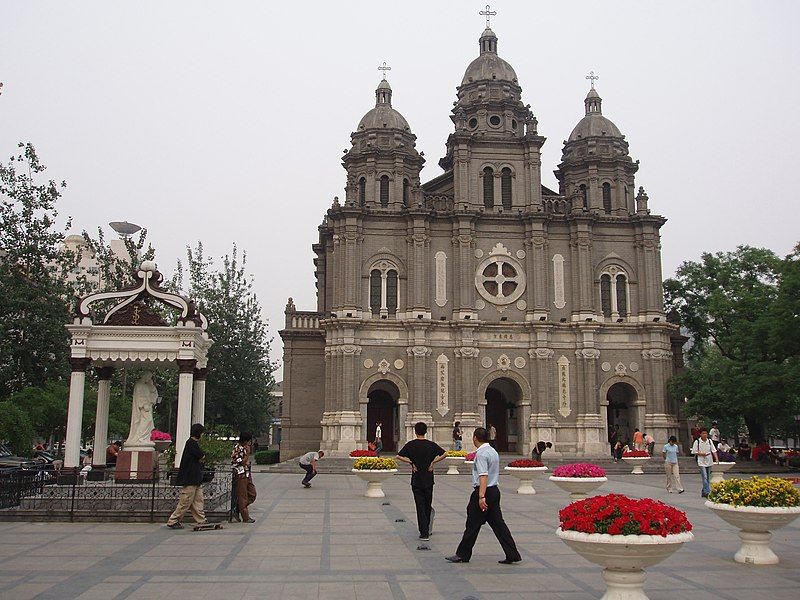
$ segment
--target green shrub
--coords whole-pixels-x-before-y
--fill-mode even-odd
[[[204,435],[200,439],[199,444],[205,455],[203,462],[205,468],[210,469],[226,464],[230,464],[231,455],[235,442],[220,439]]]
[[[21,409],[13,403],[9,401],[0,402],[0,442],[7,442],[10,450],[15,454],[19,456],[28,457],[32,455],[32,442],[34,435],[34,430],[28,415]]]
[[[279,462],[279,451],[275,450],[267,450],[263,451],[259,451],[254,454],[256,464],[262,465],[269,464],[274,464]]]
[[[787,460],[787,465],[792,468],[799,469],[800,469],[800,456],[792,456],[794,457],[789,457]]]

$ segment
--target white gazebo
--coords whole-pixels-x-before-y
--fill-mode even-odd
[[[79,467],[85,380],[87,367],[95,366],[99,379],[94,441],[93,469],[104,469],[107,437],[111,378],[115,367],[164,363],[175,363],[179,372],[175,465],[179,463],[192,423],[204,423],[205,397],[205,378],[207,370],[207,351],[213,342],[207,334],[208,322],[191,300],[160,288],[162,277],[153,261],[144,261],[135,274],[136,284],[123,290],[91,294],[78,301],[73,324],[65,326],[71,335],[71,368],[64,464],[65,468]],[[151,307],[155,302],[179,313],[174,325],[169,324]],[[92,304],[116,302],[101,318],[90,312]],[[137,462],[138,455],[128,470],[135,472],[145,466]]]

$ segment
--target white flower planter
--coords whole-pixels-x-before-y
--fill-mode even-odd
[[[601,487],[603,483],[607,481],[607,477],[562,477],[550,476],[549,480],[553,482],[560,488],[565,491],[570,493],[570,499],[575,500],[586,498],[589,493]]]
[[[690,532],[669,535],[665,537],[652,535],[629,535],[589,534],[573,531],[565,531],[559,528],[555,534],[577,553],[587,560],[603,567],[602,575],[607,587],[607,591],[601,600],[649,600],[643,589],[646,576],[643,568],[655,565],[667,558],[695,536]]]
[[[640,475],[644,473],[642,467],[646,462],[651,460],[651,457],[624,457],[623,455],[622,460],[628,464],[633,466],[632,474]]]
[[[535,476],[547,470],[547,466],[537,467],[513,467],[507,466],[503,469],[508,472],[519,480],[519,484],[517,490],[517,494],[530,495],[537,494],[533,486],[533,480]]]
[[[724,481],[724,473],[737,464],[734,462],[721,462],[713,464],[711,471],[712,471],[710,480],[710,484],[718,483]]]
[[[446,473],[448,475],[459,475],[458,465],[465,463],[464,457],[456,457],[448,456],[444,459],[448,462],[448,469]]]
[[[385,494],[382,488],[383,481],[397,473],[397,469],[383,470],[370,470],[352,469],[352,472],[356,474],[359,478],[367,482],[367,488],[364,496],[371,498],[384,498]]]
[[[769,548],[772,535],[771,531],[785,526],[789,524],[800,515],[800,507],[762,507],[736,506],[706,501],[705,506],[712,510],[716,515],[740,530],[738,535],[743,543],[734,556],[735,562],[758,565],[779,564],[779,557]]]

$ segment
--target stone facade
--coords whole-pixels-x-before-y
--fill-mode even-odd
[[[497,54],[497,37],[488,27],[479,39],[480,54],[467,68],[450,117],[455,127],[440,165],[445,172],[424,184],[419,181],[424,161],[407,121],[392,106],[392,89],[384,79],[376,91],[376,107],[367,113],[351,136],[352,146],[341,158],[348,175],[344,203],[335,199],[319,228],[319,242],[314,245],[318,304],[315,312],[297,311],[290,298],[284,331],[284,386],[282,459],[319,447],[340,456],[373,440],[377,420],[383,421],[383,446],[390,451],[412,437],[413,422],[427,421],[432,440],[449,445],[454,420],[467,431],[475,425],[495,425],[499,450],[526,454],[538,440],[553,441],[553,455],[590,456],[608,453],[607,427],[616,422],[625,437],[637,426],[661,441],[678,431],[678,408],[667,397],[665,384],[674,369],[671,339],[679,334],[663,313],[659,230],[665,218],[651,214],[643,188],[634,196],[637,163],[630,158],[624,136],[601,112],[601,100],[593,86],[585,101],[585,115],[567,139],[557,171],[558,193],[542,185],[540,151],[546,139],[539,135],[537,120],[523,99],[514,69]]]

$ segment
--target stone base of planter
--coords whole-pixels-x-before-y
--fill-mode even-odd
[[[737,464],[734,462],[720,462],[712,465],[711,473],[710,484],[718,483],[724,481],[724,473]]]
[[[560,477],[552,476],[548,479],[556,484],[559,488],[570,493],[570,500],[577,500],[586,498],[589,492],[593,491],[599,488],[603,483],[607,481],[607,477]]]
[[[547,470],[546,466],[538,467],[512,467],[508,466],[503,469],[515,477],[519,479],[519,484],[517,490],[517,494],[526,495],[534,495],[536,492],[533,486],[533,480],[535,476]]]
[[[358,477],[367,482],[367,488],[364,496],[370,498],[381,498],[385,497],[385,493],[382,488],[383,481],[389,477],[397,473],[397,469],[385,470],[367,470],[351,469]]]
[[[459,465],[465,462],[463,458],[459,457],[448,457],[444,460],[446,460],[448,464],[448,469],[446,473],[448,475],[456,475],[460,474],[458,469]]]
[[[644,474],[643,469],[643,465],[651,459],[648,457],[629,457],[627,458],[623,456],[622,460],[628,464],[633,466],[632,474],[639,475]]]

